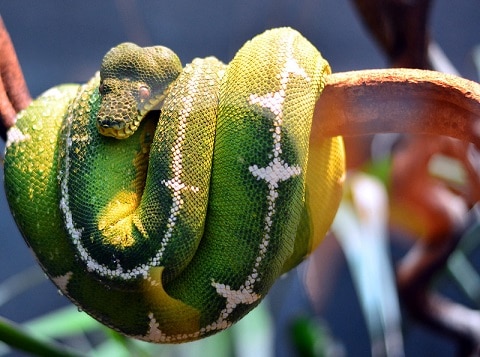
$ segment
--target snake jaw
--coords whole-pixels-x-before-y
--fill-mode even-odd
[[[99,132],[101,135],[106,136],[113,137],[119,139],[123,139],[127,138],[134,133],[134,131],[127,127],[126,127],[124,123],[117,123],[111,124],[105,122],[105,120],[102,124],[98,123],[97,122],[97,127]]]
[[[138,107],[137,100],[128,90],[106,92],[104,91],[100,108],[97,114],[97,127],[100,134],[120,139],[128,138],[131,135],[137,130],[143,116],[141,115]]]

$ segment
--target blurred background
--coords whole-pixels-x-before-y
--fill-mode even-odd
[[[206,0],[146,1],[138,2],[117,0],[91,1],[46,1],[24,0],[20,2],[0,1],[0,13],[14,43],[32,98],[56,84],[71,82],[86,82],[98,69],[103,55],[112,47],[121,42],[130,41],[142,45],[160,44],[169,47],[177,53],[184,64],[196,57],[215,56],[227,63],[245,41],[269,28],[283,26],[293,26],[312,42],[329,62],[334,72],[387,67],[388,63],[363,26],[350,0],[312,0],[222,1]],[[324,256],[319,275],[320,287],[312,292],[317,298],[312,305],[299,278],[305,277],[307,266],[303,264],[274,287],[263,307],[264,311],[262,332],[267,340],[265,350],[254,351],[257,356],[295,356],[289,336],[292,318],[309,317],[331,338],[331,355],[371,356],[369,335],[345,259],[336,241],[330,236],[320,248],[332,253]],[[437,0],[432,4],[431,27],[434,38],[463,77],[478,81],[478,73],[474,59],[475,47],[480,44],[480,2],[472,0]],[[36,276],[40,270],[18,231],[7,206],[3,185],[0,187],[0,285],[16,274],[24,271],[26,276]],[[58,294],[56,288],[42,277],[42,283],[11,299],[0,294],[0,316],[22,323],[69,304],[66,298]],[[454,355],[454,346],[449,340],[407,320],[404,337],[406,356],[426,355],[449,356]],[[460,301],[464,298],[454,283],[446,278],[439,281],[439,288],[448,295]],[[400,256],[408,247],[409,242],[395,242],[392,256]],[[173,347],[158,355],[179,355],[185,353]],[[191,356],[201,355],[199,350],[188,350]],[[8,356],[21,356],[20,352],[6,352]]]

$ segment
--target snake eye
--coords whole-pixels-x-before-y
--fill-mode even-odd
[[[104,93],[104,86],[102,81],[99,86],[99,90],[98,88],[100,94],[103,95]]]
[[[149,99],[150,95],[150,89],[146,86],[140,86],[138,90],[138,95],[140,100],[143,101]]]

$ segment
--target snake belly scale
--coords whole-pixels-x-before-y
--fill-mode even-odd
[[[321,142],[309,143],[313,110],[330,70],[328,64],[314,47],[294,29],[282,28],[267,31],[247,42],[227,66],[214,58],[196,59],[183,68],[175,54],[162,46],[142,48],[132,44],[120,44],[105,55],[100,72],[83,86],[63,85],[50,89],[19,114],[16,125],[9,131],[5,160],[5,183],[8,200],[19,228],[44,270],[61,291],[83,310],[103,323],[126,335],[155,343],[178,343],[202,338],[227,328],[246,314],[261,301],[277,278],[300,263],[318,244],[328,229],[338,207],[344,173],[343,145],[341,138],[328,138]]]

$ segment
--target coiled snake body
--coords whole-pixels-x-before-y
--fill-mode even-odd
[[[180,342],[198,339],[227,328],[258,304],[278,277],[298,264],[314,249],[328,229],[339,202],[344,171],[342,140],[335,138],[308,144],[314,106],[323,88],[329,66],[316,49],[295,30],[283,28],[268,31],[245,44],[227,67],[214,58],[197,59],[183,69],[176,55],[165,47],[140,48],[132,44],[121,44],[105,55],[100,73],[84,86],[64,85],[49,90],[18,115],[17,124],[9,131],[5,161],[5,183],[9,202],[20,229],[44,269],[61,291],[85,311],[105,324],[127,335],[153,342]],[[309,202],[316,202],[316,210],[309,210]]]

